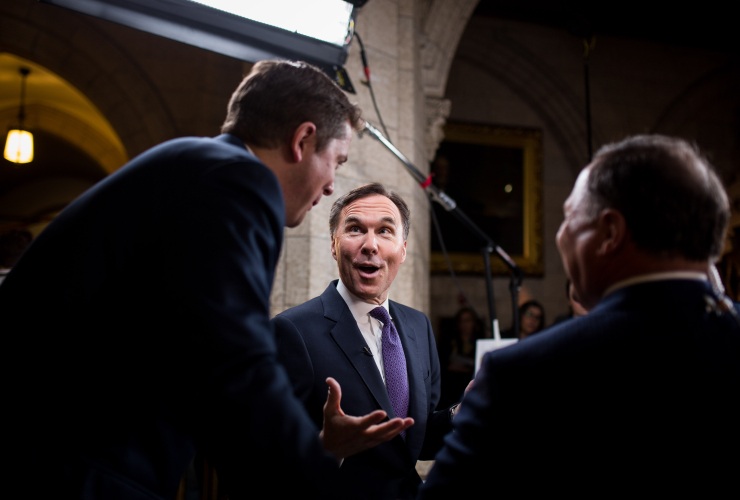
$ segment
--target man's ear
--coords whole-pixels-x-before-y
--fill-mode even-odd
[[[333,235],[331,237],[331,253],[335,261],[337,260],[336,250],[335,245],[335,239]]]
[[[317,133],[316,125],[312,122],[304,122],[298,126],[294,132],[290,145],[290,152],[292,161],[297,163],[301,162],[305,157],[310,147],[311,151],[315,151],[316,143],[316,131]]]
[[[597,254],[601,256],[605,256],[613,254],[621,249],[625,243],[628,237],[628,230],[624,216],[619,211],[612,209],[607,209],[602,211],[598,218],[598,228],[601,241],[597,250]]]
[[[406,249],[407,241],[404,240],[402,250],[402,256],[400,264],[401,263],[403,263],[405,261],[407,253],[406,254]]]

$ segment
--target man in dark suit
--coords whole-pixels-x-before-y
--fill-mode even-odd
[[[327,76],[303,63],[264,61],[257,64],[232,96],[222,134],[215,138],[178,138],[145,152],[71,203],[38,237],[0,287],[0,310],[6,342],[6,403],[13,437],[8,450],[15,482],[30,498],[141,499],[175,498],[179,483],[197,448],[218,468],[221,494],[228,490],[232,498],[279,496],[331,495],[339,458],[401,432],[407,425],[399,419],[380,425],[384,412],[353,420],[338,413],[340,390],[334,381],[322,435],[325,453],[316,428],[292,393],[288,378],[276,359],[276,347],[269,323],[269,296],[284,226],[295,227],[318,200],[333,191],[334,170],[346,160],[353,127],[358,125],[359,111]]]
[[[658,136],[639,136],[602,148],[591,164],[582,171],[564,207],[565,216],[556,241],[577,297],[590,314],[555,326],[516,345],[487,355],[479,372],[420,496],[424,499],[471,497],[483,488],[496,493],[598,496],[613,494],[672,495],[700,491],[706,497],[737,491],[737,451],[740,446],[737,396],[740,392],[740,329],[734,309],[708,282],[709,265],[722,251],[729,214],[728,199],[713,168],[684,141]],[[496,417],[503,412],[511,417],[504,423]]]
[[[323,294],[274,318],[280,361],[285,365],[297,396],[305,405],[314,422],[321,424],[323,401],[327,398],[325,379],[332,376],[343,388],[342,406],[345,413],[360,415],[382,408],[390,416],[413,419],[414,425],[399,437],[346,459],[339,470],[348,485],[343,496],[354,499],[412,499],[420,482],[415,466],[417,459],[431,459],[441,445],[441,439],[448,431],[456,407],[435,412],[440,394],[440,370],[433,332],[428,318],[423,313],[389,300],[389,288],[406,256],[406,241],[409,230],[409,209],[400,197],[376,183],[360,187],[339,198],[333,205],[330,216],[331,252],[338,264],[340,279],[331,283]]]

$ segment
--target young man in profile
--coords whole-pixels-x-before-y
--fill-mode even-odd
[[[332,381],[332,399],[320,442],[318,431],[293,395],[287,375],[277,362],[275,344],[268,321],[269,299],[284,226],[297,226],[321,197],[332,193],[335,169],[346,161],[353,128],[359,125],[360,112],[326,75],[304,63],[265,61],[257,63],[232,96],[221,135],[214,138],[184,138],[166,142],[140,155],[74,201],[38,237],[0,287],[0,315],[14,363],[6,363],[15,440],[11,447],[14,474],[32,498],[132,499],[174,498],[180,481],[197,448],[218,468],[220,481],[232,498],[260,497],[332,496],[338,458],[396,435],[408,426],[399,419],[376,426],[386,415],[381,412],[354,420],[331,410],[339,407],[339,388]]]

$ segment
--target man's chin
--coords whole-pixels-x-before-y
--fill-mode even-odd
[[[307,211],[303,211],[298,215],[291,218],[286,218],[286,221],[285,226],[289,228],[294,228],[298,226],[302,223],[305,218],[307,214]]]
[[[368,302],[376,302],[381,295],[383,294],[379,286],[375,284],[370,285],[361,283],[355,283],[354,290],[351,290],[353,294],[362,299]]]

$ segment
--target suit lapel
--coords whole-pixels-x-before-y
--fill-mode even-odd
[[[333,281],[321,296],[325,317],[337,323],[330,331],[331,336],[347,357],[370,391],[379,406],[387,413],[389,418],[394,418],[395,416],[388,394],[373,357],[364,353],[363,349],[368,347],[359,329],[355,320],[346,304],[336,289],[336,281]]]
[[[427,404],[424,383],[423,365],[419,357],[419,350],[415,331],[426,325],[418,325],[399,308],[391,300],[390,305],[390,313],[404,349],[407,367],[410,403],[408,416],[414,418],[415,424],[406,432],[406,443],[409,449],[420,448],[424,440],[427,416],[426,411]]]

